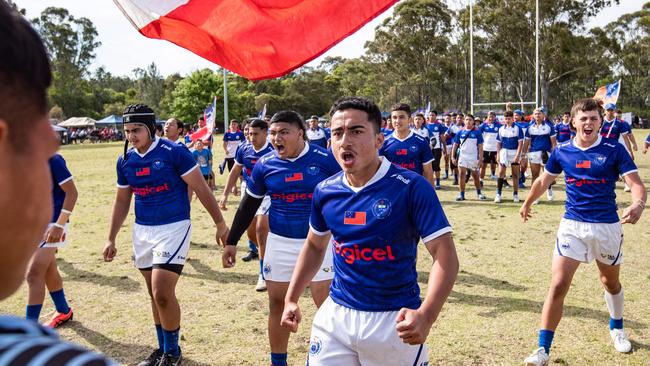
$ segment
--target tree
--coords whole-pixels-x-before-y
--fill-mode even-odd
[[[140,103],[144,103],[150,107],[156,112],[160,113],[160,107],[162,99],[164,95],[164,83],[165,81],[153,61],[146,69],[138,68],[134,69],[133,71],[135,78],[135,88],[137,91],[137,97]]]
[[[221,102],[223,99],[223,78],[220,72],[215,72],[209,69],[201,69],[192,73],[178,83],[172,93],[171,112],[174,117],[178,118],[187,123],[195,123],[198,117],[203,115],[203,112],[207,105],[211,102],[216,94]],[[223,112],[221,108],[217,108],[216,115],[216,120],[223,120]]]

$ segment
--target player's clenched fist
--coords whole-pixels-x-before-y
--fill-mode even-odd
[[[107,241],[104,247],[103,252],[103,257],[106,262],[111,262],[117,254],[117,250],[114,242],[108,241]]]
[[[412,345],[423,344],[425,342],[430,330],[432,323],[425,314],[424,314],[418,310],[403,308],[399,311],[396,321],[397,323],[396,328],[398,335],[402,340],[405,343]]]
[[[285,302],[284,310],[282,315],[281,322],[281,326],[288,328],[292,332],[296,333],[298,329],[301,318],[301,312],[299,307],[297,303],[293,302]]]

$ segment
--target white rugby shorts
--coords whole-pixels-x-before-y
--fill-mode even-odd
[[[382,365],[401,366],[428,366],[428,349],[426,344],[412,345],[405,343],[399,338],[396,328],[396,319],[399,311],[371,312],[356,310],[336,304],[329,296],[318,310],[314,318],[312,327],[308,360],[308,366],[378,366]]]
[[[190,220],[183,220],[178,222],[162,225],[144,225],[134,224],[132,233],[134,256],[135,254],[135,267],[139,269],[146,269],[150,268],[154,265],[167,264],[173,264],[184,265],[190,247],[191,229],[191,225]]]
[[[67,244],[68,224],[67,222],[64,226],[63,233],[61,240],[59,242],[47,243],[43,241],[39,244],[39,248],[64,248]],[[49,223],[47,229],[51,228],[54,224],[55,223]]]
[[[461,155],[458,160],[458,164],[456,164],[460,167],[463,167],[471,170],[475,170],[479,167],[479,163],[478,159],[474,158],[475,159],[468,159],[468,158]]]
[[[509,166],[516,160],[517,154],[516,155],[517,150],[505,149],[501,149],[500,152],[499,159],[499,163],[507,167]]]
[[[623,254],[622,250],[623,240],[622,228],[620,222],[612,223],[593,223],[583,222],[562,218],[557,235],[555,250],[555,254],[566,257],[585,263],[590,263],[595,259],[603,264],[612,265],[617,265],[623,263]]]
[[[543,164],[542,153],[542,151],[536,151],[534,152],[529,152],[527,156],[528,158],[529,163],[534,164]]]
[[[305,242],[305,239],[297,239],[285,237],[269,232],[267,238],[264,260],[263,276],[265,280],[280,282],[290,282],[299,254]],[[332,244],[330,240],[322,263],[317,273],[312,280],[316,282],[330,280],[334,277],[334,271],[332,257]]]
[[[446,151],[447,155],[450,155],[452,153],[453,145],[453,144],[449,145],[446,145]]]

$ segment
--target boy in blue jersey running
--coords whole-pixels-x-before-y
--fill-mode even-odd
[[[411,114],[411,110],[409,105],[403,103],[399,103],[394,105],[391,111],[391,119],[394,130],[393,134],[387,137],[379,150],[379,155],[385,156],[390,162],[401,167],[411,170],[421,175],[434,186],[432,165],[431,164],[434,159],[430,148],[428,138],[424,138],[410,130]],[[424,119],[422,115],[422,123],[424,123]]]
[[[297,301],[330,250],[334,252],[335,273],[329,297],[317,313],[313,322],[308,362],[310,366],[333,365],[393,365],[428,365],[428,352],[425,343],[430,330],[454,284],[458,269],[458,261],[450,227],[433,187],[420,175],[392,164],[386,158],[376,155],[384,140],[380,130],[380,112],[377,106],[365,98],[349,97],[338,100],[331,109],[332,131],[332,151],[343,171],[319,184],[314,193],[310,221],[310,230],[299,258],[286,296],[282,324],[295,332],[303,318]],[[427,294],[423,302],[420,298],[416,269],[417,245],[421,239],[435,261],[430,271]],[[331,249],[328,244],[332,239],[335,246]]]
[[[244,143],[238,147],[235,156],[235,163],[233,168],[230,172],[220,200],[220,208],[225,211],[229,193],[239,177],[243,172],[244,180],[242,184],[242,192],[245,192],[247,186],[251,184],[251,177],[252,171],[256,163],[265,155],[273,150],[272,146],[267,140],[267,136],[268,126],[266,122],[260,119],[254,119],[249,124],[247,130],[248,142]],[[256,286],[256,291],[262,291],[266,290],[266,284],[263,277],[263,261],[266,245],[266,241],[269,229],[268,214],[271,202],[269,195],[265,196],[261,205],[256,212],[255,218],[248,227],[247,233],[249,240],[249,248],[253,249],[257,245],[257,250],[260,268],[260,272]]]
[[[117,161],[117,192],[113,207],[108,238],[103,251],[104,261],[111,262],[117,254],[116,237],[129,211],[131,199],[135,194],[135,222],[132,235],[135,264],[144,278],[151,298],[151,305],[159,346],[140,366],[155,365],[180,365],[182,361],[181,350],[178,344],[180,325],[180,308],[175,293],[175,288],[183,268],[190,246],[191,231],[188,187],[193,190],[212,218],[217,228],[216,235],[217,242],[223,242],[229,230],[218,207],[218,203],[206,183],[192,155],[187,148],[176,143],[155,136],[155,114],[147,105],[137,104],[126,107],[123,118],[126,137],[125,152]],[[134,147],[126,152],[127,143]]]
[[[72,319],[73,315],[72,309],[68,304],[64,293],[62,280],[58,270],[55,255],[59,248],[65,248],[67,241],[68,221],[77,200],[78,194],[72,175],[68,169],[64,158],[56,153],[49,161],[52,180],[52,196],[54,211],[50,223],[42,241],[33,256],[28,268],[26,278],[28,286],[28,300],[26,308],[26,318],[37,322],[43,305],[46,285],[57,311],[52,318],[46,325],[50,327],[55,328]]]
[[[645,188],[637,172],[637,168],[621,144],[613,140],[603,138],[598,133],[602,124],[602,115],[598,102],[590,98],[577,101],[571,109],[571,126],[576,132],[574,139],[560,144],[551,154],[545,167],[545,171],[533,184],[530,192],[519,212],[525,223],[531,216],[531,205],[555,179],[560,173],[564,172],[567,196],[565,213],[559,226],[553,259],[551,285],[543,307],[539,334],[538,347],[525,361],[526,365],[541,366],[548,364],[549,354],[555,331],[561,319],[564,300],[570,287],[573,276],[581,263],[591,263],[595,258],[605,292],[605,301],[610,314],[610,334],[616,350],[625,353],[630,352],[632,347],[623,329],[623,289],[619,280],[620,266],[623,260],[622,246],[623,242],[622,224],[628,223],[635,224],[642,214],[647,197]],[[617,211],[615,184],[621,174],[632,190],[632,204],[624,209],[620,221]]]
[[[481,131],[473,127],[475,123],[474,118],[470,113],[464,116],[464,129],[459,131],[455,136],[451,157],[453,164],[458,166],[460,179],[459,182],[459,194],[455,201],[465,201],[465,189],[468,178],[468,173],[474,180],[478,200],[487,200],[486,196],[482,194],[481,189],[479,176],[477,172],[480,163],[480,159],[483,155],[483,137]]]
[[[299,254],[308,232],[312,198],[314,189],[318,183],[340,171],[340,167],[330,152],[318,146],[309,144],[306,140],[306,128],[302,117],[294,111],[280,111],[271,118],[270,129],[271,141],[275,150],[262,157],[253,168],[250,181],[233,221],[232,229],[226,243],[222,257],[223,266],[227,268],[235,266],[236,246],[240,238],[253,219],[265,195],[271,196],[271,205],[269,211],[269,229],[264,260],[264,271],[269,299],[269,315],[268,328],[271,353],[271,362],[273,366],[287,366],[287,350],[290,331],[279,326],[284,306],[284,298]],[[310,291],[316,305],[320,306],[327,297],[331,280],[333,276],[332,257],[331,253],[311,279]]]

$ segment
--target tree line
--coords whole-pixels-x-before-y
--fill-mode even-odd
[[[376,28],[375,38],[365,44],[365,54],[358,58],[328,57],[316,67],[303,67],[281,78],[252,82],[232,74],[228,78],[230,116],[237,118],[256,115],[266,103],[270,112],[291,108],[305,115],[325,115],[334,100],[343,95],[362,95],[372,98],[386,111],[394,102],[405,102],[422,109],[429,101],[434,109],[468,111],[470,107],[469,7],[451,9],[444,0],[405,0],[396,6],[392,15]],[[540,101],[553,113],[560,113],[569,108],[575,99],[594,94],[598,86],[623,79],[619,107],[647,117],[650,111],[650,1],[639,11],[624,15],[615,21],[589,29],[585,26],[594,16],[620,0],[540,0]],[[173,74],[163,77],[154,62],[125,76],[114,75],[102,66],[91,72],[90,66],[100,45],[96,28],[89,19],[75,17],[63,8],[49,7],[31,21],[44,40],[52,61],[54,80],[49,92],[52,117],[61,119],[74,116],[103,117],[110,114],[121,114],[126,105],[138,102],[149,104],[162,118],[173,116],[192,123],[216,94],[219,103],[223,101],[223,78],[221,70],[200,69],[187,75]],[[535,2],[531,0],[475,0],[473,12],[474,38],[475,102],[509,101],[515,103],[535,100]],[[223,119],[223,111],[218,107],[217,120]]]

